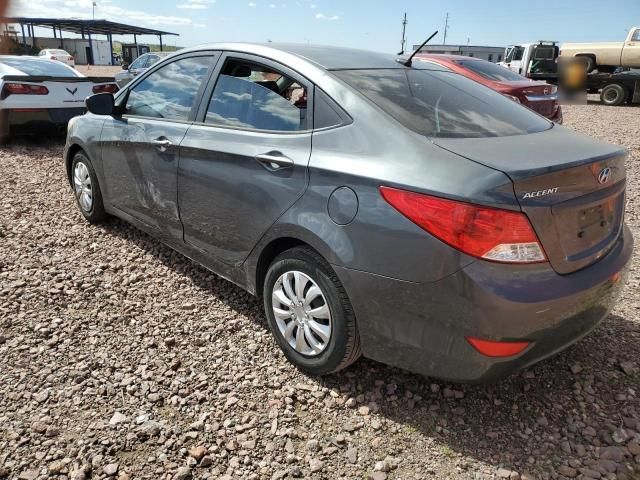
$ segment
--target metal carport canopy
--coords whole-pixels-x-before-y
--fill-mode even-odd
[[[20,24],[22,29],[23,45],[26,52],[26,37],[30,35],[35,45],[35,34],[34,27],[47,28],[51,28],[54,34],[54,38],[58,37],[55,32],[60,31],[60,38],[62,38],[62,31],[65,31],[81,35],[84,40],[86,34],[88,37],[90,49],[92,49],[92,34],[104,35],[108,36],[112,58],[113,56],[113,35],[133,35],[135,44],[137,45],[137,35],[156,35],[159,37],[160,49],[162,52],[163,48],[162,35],[169,35],[179,36],[179,34],[160,30],[114,22],[102,19],[97,20],[93,19],[46,18],[34,17],[4,17],[0,21],[5,24]],[[27,27],[27,35],[24,30],[25,24]],[[113,57],[111,62],[113,65]]]
[[[87,33],[109,35],[109,34],[122,35],[173,35],[177,36],[180,34],[175,33],[120,23],[104,20],[78,19],[48,18],[28,17],[4,17],[1,21],[6,24],[14,23],[19,24],[28,24],[35,27],[56,28],[69,32],[79,34]]]

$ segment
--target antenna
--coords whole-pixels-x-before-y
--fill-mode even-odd
[[[396,59],[396,62],[400,63],[407,67],[411,67],[412,63],[412,60],[416,54],[418,54],[425,45],[438,34],[438,31],[435,31],[432,35],[419,46],[411,55],[406,61],[400,58]]]
[[[443,45],[446,45],[447,31],[448,33],[449,25],[449,12],[447,12],[446,15],[444,31],[444,36]]]
[[[408,22],[407,19],[407,15],[405,11],[404,16],[402,23],[402,34],[401,47],[401,51],[397,54],[399,55],[403,55],[404,53],[406,41],[405,32],[406,34],[406,26]]]

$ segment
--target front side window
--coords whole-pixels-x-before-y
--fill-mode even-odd
[[[632,37],[632,41],[637,42],[635,41],[640,41],[640,29],[636,29]]]
[[[513,60],[516,61],[522,60],[524,52],[524,48],[522,47],[514,47],[513,56]]]
[[[145,68],[149,68],[160,60],[160,57],[156,55],[148,55],[147,62],[145,66]]]
[[[307,129],[307,89],[295,80],[269,67],[246,61],[230,59],[225,64],[220,74],[208,106],[205,122],[222,126],[270,131],[298,131]]]
[[[539,132],[551,128],[552,124],[542,117],[496,92],[460,75],[451,72],[410,69],[379,69],[375,70],[345,70],[333,72],[336,76],[361,93],[404,126],[420,134],[430,137],[456,137],[461,138],[484,137],[497,137]]]
[[[212,56],[198,56],[178,60],[165,65],[155,71],[130,90],[126,105],[126,114],[140,116],[176,120],[187,120],[194,103],[200,87],[206,78],[213,60]]]
[[[147,55],[143,55],[139,57],[131,64],[130,68],[133,69],[139,69],[144,68],[147,61]]]

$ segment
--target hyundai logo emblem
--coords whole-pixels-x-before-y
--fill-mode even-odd
[[[611,168],[607,167],[603,169],[599,173],[598,177],[598,181],[600,184],[604,184],[608,182],[610,178],[611,174]]]

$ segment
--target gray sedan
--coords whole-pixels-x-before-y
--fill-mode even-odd
[[[155,52],[153,53],[147,53],[142,55],[137,58],[129,65],[123,65],[123,71],[115,74],[115,80],[119,87],[122,88],[133,79],[145,71],[160,60],[174,52]]]
[[[361,355],[427,375],[462,381],[483,381],[498,378],[556,353],[584,336],[607,315],[624,282],[634,242],[624,222],[626,152],[621,148],[588,138],[551,122],[494,91],[436,65],[358,50],[304,45],[214,44],[182,51],[153,66],[115,95],[101,94],[87,98],[88,114],[71,120],[63,159],[80,211],[89,222],[99,223],[111,215],[124,219],[216,273],[263,298],[267,323],[287,358],[307,374],[324,375],[347,367]]]

